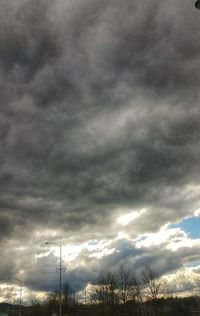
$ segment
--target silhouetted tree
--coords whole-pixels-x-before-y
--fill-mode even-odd
[[[49,294],[47,298],[47,306],[50,313],[57,313],[59,304],[59,298],[60,296],[58,291],[54,291],[56,292],[49,293]]]
[[[142,271],[142,278],[144,285],[145,293],[147,300],[156,300],[160,298],[164,295],[165,286],[164,283],[159,277],[155,270],[153,269],[149,266],[145,266],[145,267]]]
[[[116,274],[112,272],[108,269],[104,270],[101,270],[99,274],[96,282],[95,282],[92,297],[97,303],[105,305],[113,305],[117,303],[118,303],[117,286],[117,279]]]
[[[131,300],[132,301],[140,300],[141,296],[140,291],[139,284],[135,276],[129,268],[123,264],[122,264],[117,272],[117,283],[118,295],[121,302],[125,304],[129,301]]]
[[[70,284],[69,283],[65,283],[63,286],[62,295],[63,293],[63,300],[62,300],[64,308],[66,309],[71,305],[75,304],[75,293]]]
[[[153,270],[150,266],[146,266],[142,271],[142,278],[144,285],[144,293],[146,297],[147,302],[151,303],[151,306],[154,307],[155,311],[155,315],[161,315],[161,311],[159,311],[160,304],[161,302],[160,298],[164,295],[165,291],[166,285],[160,278],[154,269]]]

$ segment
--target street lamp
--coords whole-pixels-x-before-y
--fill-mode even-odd
[[[62,245],[57,244],[53,242],[45,242],[46,246],[47,245],[51,244],[56,246],[60,248],[60,262],[58,270],[59,270],[59,274],[60,278],[59,279],[60,290],[59,297],[59,316],[62,316],[62,269],[63,271],[62,264]]]
[[[23,284],[22,280],[17,279],[12,277],[8,277],[8,279],[16,281],[20,283],[20,294],[19,309],[19,316],[21,316],[21,312],[22,302],[22,290]]]

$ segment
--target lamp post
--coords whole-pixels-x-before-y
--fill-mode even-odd
[[[19,316],[21,316],[21,312],[22,302],[22,290],[23,284],[22,280],[17,279],[12,277],[8,277],[8,279],[16,281],[20,283],[20,294],[19,309]]]
[[[59,316],[62,316],[62,269],[63,271],[62,264],[62,245],[57,244],[53,242],[45,242],[46,245],[51,244],[56,246],[60,248],[60,262],[58,270],[59,270],[59,285],[60,289],[59,294]]]

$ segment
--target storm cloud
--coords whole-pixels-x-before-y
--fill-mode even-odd
[[[26,257],[33,241],[39,244],[31,248],[30,256],[33,260],[29,264],[39,271],[35,257],[41,255],[45,238],[53,241],[83,243],[89,240],[114,239],[122,227],[115,222],[119,216],[130,212],[145,209],[144,213],[124,228],[132,239],[141,234],[156,232],[167,223],[174,223],[185,217],[193,215],[199,208],[200,178],[199,171],[200,165],[199,158],[200,114],[199,110],[200,50],[199,12],[187,1],[167,1],[150,0],[146,3],[139,1],[96,1],[51,1],[0,0],[0,167],[0,212],[0,234],[5,262],[13,260],[11,271],[17,273],[21,269],[25,271],[29,265],[14,259],[22,251],[22,258]],[[5,273],[5,265],[1,263],[0,269]],[[8,259],[10,247],[12,260]],[[129,254],[135,249],[130,247]]]

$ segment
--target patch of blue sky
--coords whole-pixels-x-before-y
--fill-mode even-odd
[[[88,245],[97,245],[99,243],[98,240],[90,240],[88,243]]]
[[[171,224],[169,227],[173,228],[178,227],[182,230],[187,233],[189,237],[193,239],[197,239],[200,238],[200,216],[192,216],[194,217],[185,218],[179,222],[174,224]]]
[[[195,260],[195,261],[188,262],[183,265],[187,268],[191,268],[196,267],[200,265],[200,261],[199,260]]]
[[[147,239],[147,235],[140,235],[139,237],[138,235],[137,241],[145,241],[143,240]]]

